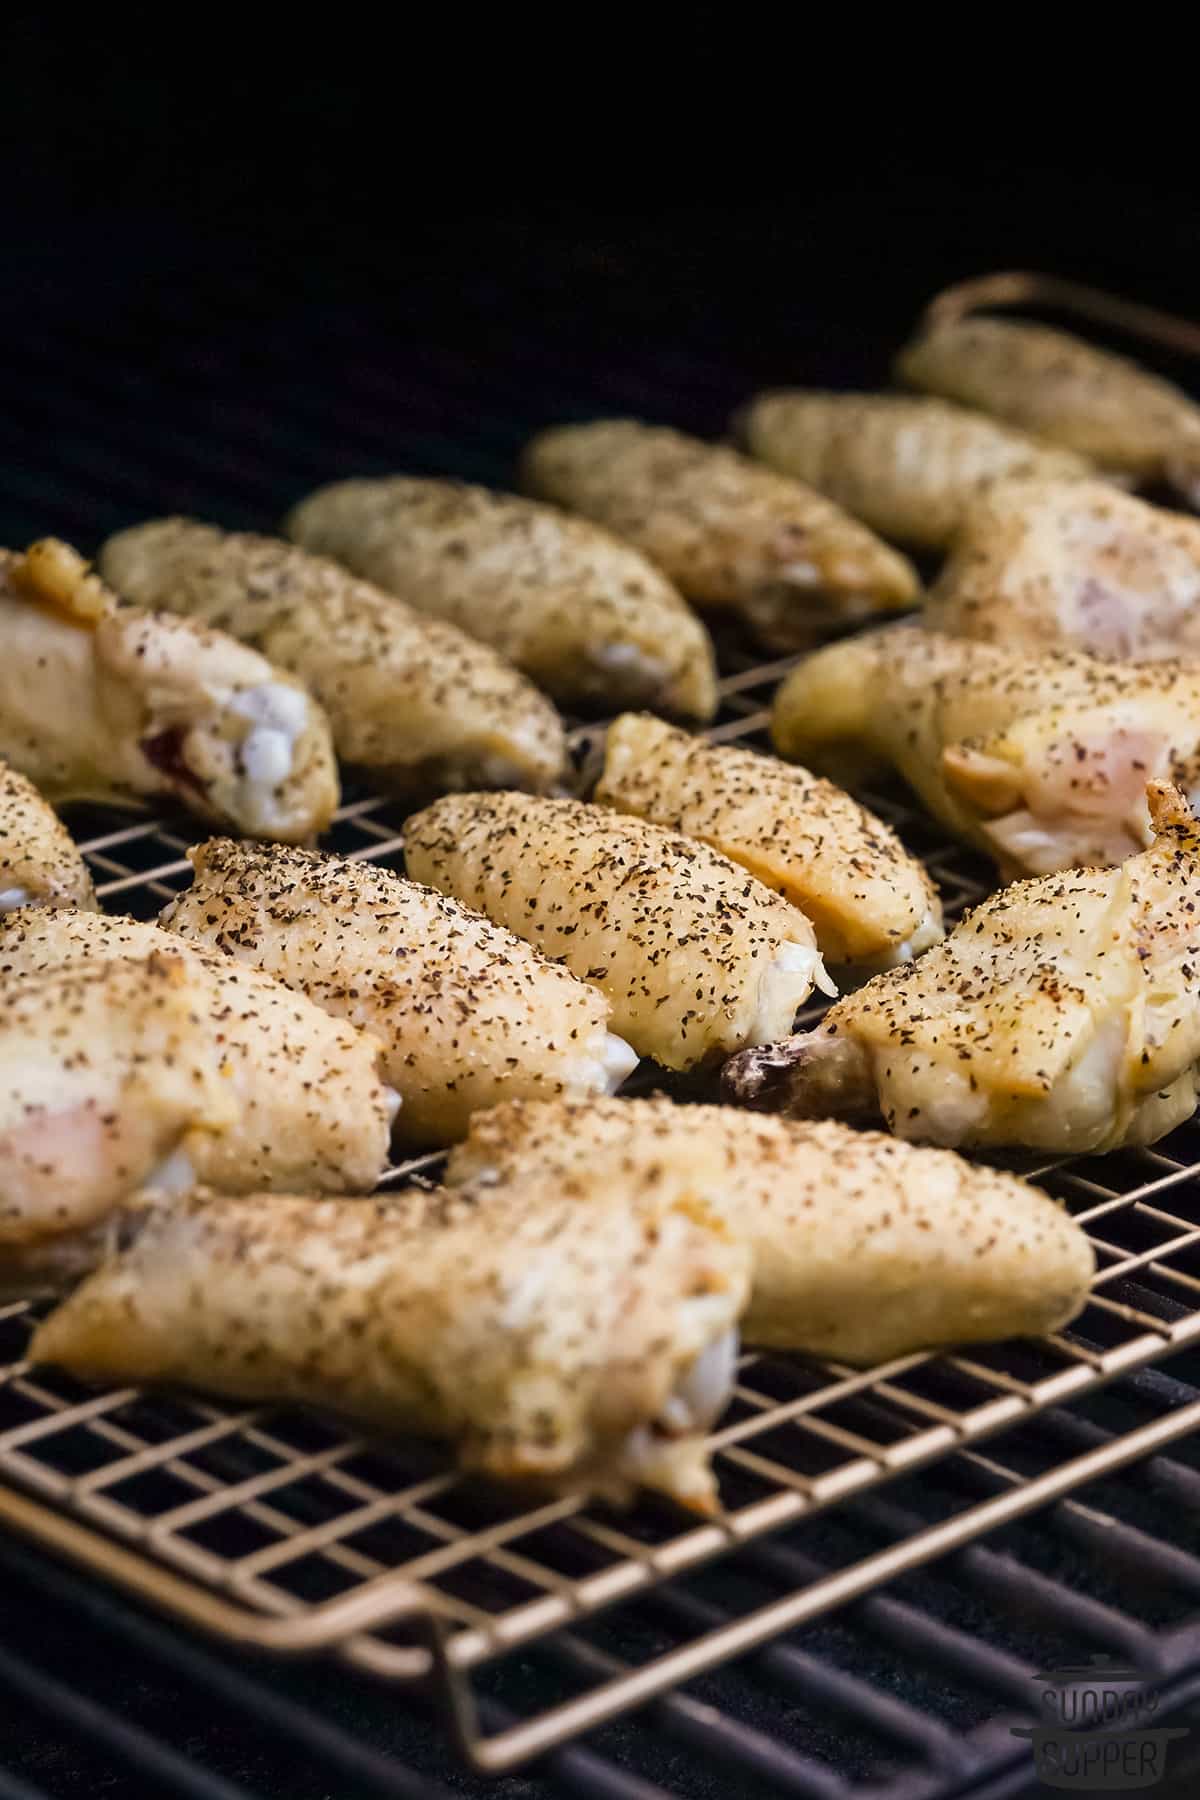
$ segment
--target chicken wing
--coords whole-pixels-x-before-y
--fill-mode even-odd
[[[973,316],[937,327],[908,346],[897,360],[897,374],[906,384],[972,406],[1090,457],[1104,467],[1142,481],[1163,479],[1179,488],[1194,505],[1200,500],[1200,408],[1181,390],[1130,361],[1066,333],[1020,320]]]
[[[396,478],[339,482],[310,495],[287,519],[284,530],[306,549],[331,556],[413,607],[447,620],[505,655],[556,699],[566,704],[646,705],[705,720],[717,708],[713,652],[704,628],[664,577],[635,550],[588,522],[566,517],[556,509],[457,482]]]
[[[89,869],[61,820],[32,784],[19,773],[0,760],[0,912],[6,912],[29,903],[48,906],[74,906],[91,909],[97,905]]]
[[[175,1172],[179,1186],[194,1178],[227,1192],[304,1187],[312,1191],[370,1191],[386,1167],[390,1128],[397,1097],[377,1076],[378,1042],[255,969],[145,923],[98,913],[23,909],[0,918],[0,978],[85,968],[166,953],[181,959],[200,998],[194,1027],[215,1049],[234,1115],[220,1134],[198,1134],[186,1140]]]
[[[176,518],[151,522],[109,538],[98,561],[106,580],[132,601],[180,613],[239,638],[300,679],[326,710],[341,759],[367,769],[378,783],[403,791],[498,785],[542,788],[559,779],[567,759],[562,725],[552,704],[495,651],[442,620],[426,617],[326,560],[272,538],[237,533]]]
[[[1013,647],[1081,650],[1106,657],[1148,659],[1200,655],[1200,521],[1157,508],[1103,483],[1048,481],[999,482],[969,505],[950,555],[930,593],[922,622],[950,633]]]
[[[968,1163],[951,1152],[918,1147],[834,1123],[802,1124],[717,1106],[681,1106],[656,1098],[505,1105],[474,1116],[467,1141],[453,1151],[446,1177],[449,1186],[468,1184],[486,1200],[561,1170],[562,1175],[693,1159],[700,1145],[727,1196],[729,1229],[749,1240],[753,1256],[752,1289],[741,1332],[747,1343],[866,1364],[934,1346],[1056,1330],[1077,1313],[1086,1297],[1095,1262],[1085,1233],[1048,1196],[1009,1174]]]
[[[368,1030],[383,1046],[383,1074],[403,1099],[396,1130],[409,1145],[442,1145],[462,1135],[473,1110],[509,1097],[578,1096],[608,1091],[636,1066],[636,1053],[606,1030],[608,1006],[598,990],[536,954],[524,941],[453,900],[384,868],[300,851],[214,840],[188,852],[196,873],[194,885],[166,908],[159,922],[175,932],[265,970],[330,1012]]]
[[[13,1256],[42,1249],[100,1221],[127,1195],[162,1177],[179,1146],[224,1131],[233,1119],[233,1104],[221,1075],[219,1050],[197,1020],[204,992],[164,937],[162,951],[116,963],[57,970],[36,976],[0,975],[0,1280]]]
[[[522,460],[523,485],[534,494],[579,513],[636,545],[696,607],[735,611],[744,618],[767,647],[784,651],[806,646],[836,626],[914,605],[919,590],[915,570],[904,558],[820,494],[726,447],[630,420],[609,420],[548,430],[532,440]]]
[[[406,860],[410,873],[504,924],[582,979],[596,984],[611,1003],[613,1026],[638,1052],[682,1070],[746,1043],[763,1042],[787,1029],[815,981],[827,982],[811,926],[805,915],[709,847],[647,823],[568,799],[529,799],[516,794],[449,796],[406,822]]]
[[[1160,782],[1149,789],[1155,843],[1117,868],[1046,876],[1007,888],[964,916],[949,937],[906,968],[886,972],[834,1006],[816,1030],[770,1048],[743,1053],[725,1067],[726,1092],[740,1100],[776,1107],[796,1117],[879,1114],[899,1136],[949,1145],[1019,1146],[1064,1153],[1093,1152],[1153,1142],[1190,1117],[1196,1104],[1200,1041],[1200,962],[1194,951],[1200,889],[1200,831],[1181,794]]]
[[[190,622],[117,604],[75,551],[47,539],[22,556],[0,551],[0,618],[6,651],[0,663],[0,752],[53,799],[84,798],[102,800],[169,795],[189,809],[253,835],[299,840],[324,830],[337,806],[339,784],[325,715],[291,677],[233,639]]]
[[[1030,437],[985,416],[936,400],[895,395],[784,390],[758,395],[735,421],[735,430],[748,452],[770,467],[809,484],[883,535],[928,548],[943,548],[959,526],[965,507],[987,484],[1003,476],[1082,477],[1092,465],[1073,452]]]
[[[580,1170],[569,1181],[533,1178],[506,1201],[479,1204],[473,1192],[405,1192],[382,1202],[264,1196],[216,1200],[201,1194],[136,1218],[133,1244],[104,1265],[40,1326],[30,1356],[95,1381],[187,1383],[243,1398],[307,1402],[356,1416],[377,1427],[449,1438],[464,1465],[495,1477],[624,1497],[637,1481],[705,1511],[716,1491],[702,1434],[725,1404],[736,1358],[736,1321],[748,1290],[748,1253],[708,1206],[713,1180],[695,1159],[616,1186]]]
[[[895,766],[934,814],[957,835],[987,851],[1007,875],[1115,863],[1150,841],[1144,789],[1149,778],[1164,775],[1191,793],[1200,788],[1200,665],[1175,662],[1107,663],[1082,654],[1013,651],[931,632],[905,629],[868,634],[822,650],[795,669],[776,695],[771,734],[780,753],[847,779],[862,780],[872,763]]]
[[[626,714],[608,728],[604,769],[593,799],[708,844],[786,898],[812,921],[821,955],[833,962],[884,966],[907,959],[942,936],[941,905],[926,871],[887,826],[832,783],[753,751],[707,744],[650,716]]]

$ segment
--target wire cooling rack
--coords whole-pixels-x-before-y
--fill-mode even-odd
[[[500,1773],[734,1658],[1200,1428],[1195,1394],[1122,1432],[1058,1433],[1052,1453],[1029,1456],[1018,1428],[1099,1387],[1200,1342],[1200,1129],[1188,1125],[1154,1148],[1026,1166],[1088,1229],[1099,1268],[1088,1307],[1067,1332],[953,1355],[909,1355],[867,1371],[780,1354],[743,1356],[733,1402],[711,1440],[723,1511],[702,1523],[652,1498],[623,1514],[568,1498],[527,1506],[453,1470],[441,1450],[414,1440],[367,1440],[306,1412],[119,1391],[96,1392],[23,1360],[33,1310],[23,1303],[0,1309],[0,1520],[183,1620],[245,1647],[293,1655],[325,1649],[384,1680],[427,1684],[445,1703],[463,1751],[478,1769]],[[944,1458],[973,1471],[976,1486],[933,1518],[909,1518],[873,1552],[841,1566],[798,1573],[783,1593],[727,1616],[681,1596],[678,1579],[705,1566],[772,1555],[764,1539]],[[199,832],[186,818],[88,812],[72,818],[105,906],[150,917],[191,878],[184,851]],[[893,791],[863,794],[931,869],[952,919],[994,886],[990,870]],[[793,658],[764,663],[725,647],[722,707],[709,739],[763,746],[770,697]],[[476,1680],[552,1643],[559,1687],[548,1705],[487,1732],[476,1703]],[[690,1623],[666,1652],[615,1653],[581,1631],[607,1611],[648,1593],[682,1608]],[[344,854],[402,866],[402,819],[388,800],[364,795],[342,806],[326,845]],[[437,1176],[439,1158],[429,1155],[388,1171],[389,1186]],[[1010,1460],[973,1448],[1005,1431],[1022,1450]],[[601,726],[581,726],[572,739],[578,763],[586,764]]]

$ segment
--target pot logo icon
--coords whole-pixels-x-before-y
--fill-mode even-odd
[[[1166,1773],[1167,1744],[1173,1739],[1187,1735],[1187,1727],[1163,1727],[1153,1724],[1159,1697],[1147,1689],[1139,1671],[1093,1659],[1090,1664],[1039,1673],[1041,1724],[1013,1728],[1013,1735],[1031,1741],[1039,1779],[1048,1787],[1099,1793],[1153,1787]]]

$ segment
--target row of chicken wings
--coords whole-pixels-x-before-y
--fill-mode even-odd
[[[1187,797],[1200,786],[1200,665],[1188,662],[1200,575],[1200,525],[1123,491],[1148,480],[1195,494],[1200,413],[1141,369],[1040,327],[978,318],[938,328],[903,353],[899,373],[929,397],[774,393],[743,409],[731,448],[625,420],[556,427],[532,441],[520,467],[527,499],[412,477],[339,482],[302,502],[276,540],[173,519],[132,527],[101,548],[98,572],[53,540],[0,560],[7,651],[0,686],[0,1281],[65,1297],[36,1331],[31,1354],[96,1380],[192,1382],[240,1397],[298,1399],[453,1441],[465,1465],[495,1476],[622,1495],[644,1482],[702,1509],[716,1503],[705,1435],[732,1390],[739,1327],[747,1343],[863,1364],[939,1345],[1060,1329],[1084,1304],[1094,1260],[1080,1227],[1034,1186],[956,1153],[979,1146],[1072,1153],[1154,1141],[1192,1114],[1200,1065],[1200,834]],[[192,849],[193,880],[152,925],[98,911],[86,865],[47,800],[164,796],[233,832]],[[848,790],[886,768],[1011,881],[947,933],[936,887],[892,829]],[[725,613],[796,662],[774,700],[771,755],[691,735],[718,706],[708,620]],[[306,849],[337,807],[339,761],[408,801],[404,874]],[[623,1098],[617,1091],[644,1057],[668,1071],[720,1071],[726,1105]],[[571,782],[560,706],[621,712],[604,733],[602,764]],[[376,1193],[394,1148],[453,1148],[441,1187]],[[947,554],[931,591],[891,539]],[[839,999],[807,1033],[793,1024],[814,990]],[[925,600],[921,614],[818,646]]]

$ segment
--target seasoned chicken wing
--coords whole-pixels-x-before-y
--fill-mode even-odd
[[[804,914],[709,847],[646,822],[575,801],[503,794],[448,797],[406,822],[406,861],[411,873],[511,929],[585,981],[594,982],[611,1003],[613,1027],[640,1053],[675,1069],[688,1068],[747,1043],[765,1042],[788,1028],[815,981],[827,984],[811,924]]]
[[[42,1250],[103,1219],[119,1202],[148,1183],[170,1178],[168,1165],[180,1146],[228,1129],[235,1109],[221,1073],[219,1050],[198,1019],[204,990],[164,937],[162,950],[114,964],[97,963],[28,976],[0,975],[0,1281],[5,1281],[12,1256]]]
[[[918,592],[917,574],[905,559],[822,495],[725,447],[630,420],[608,420],[547,430],[532,440],[522,461],[523,485],[531,492],[581,514],[636,545],[696,607],[740,613],[767,646],[784,651],[808,645],[834,627],[915,604]]]
[[[48,539],[21,556],[0,550],[0,618],[6,651],[0,663],[0,752],[51,798],[115,799],[169,795],[193,811],[256,836],[299,840],[324,830],[339,800],[336,766],[325,716],[294,679],[230,637],[190,622],[117,604],[75,551]]]
[[[1158,782],[1149,789],[1155,843],[1117,868],[1045,876],[1007,888],[964,916],[949,937],[906,968],[886,972],[835,1005],[815,1031],[732,1059],[723,1075],[731,1097],[805,1116],[880,1115],[902,1137],[952,1145],[1022,1146],[1052,1152],[1091,1152],[1154,1142],[1193,1114],[1200,1071],[1200,962],[1195,953],[1197,907],[1200,902],[1200,831],[1181,794]]]
[[[99,913],[26,908],[0,919],[0,978],[117,964],[165,953],[182,960],[198,1002],[194,1024],[198,1038],[215,1048],[233,1116],[219,1134],[199,1133],[186,1139],[172,1176],[179,1187],[194,1179],[228,1192],[305,1187],[312,1191],[367,1191],[376,1185],[387,1163],[390,1125],[397,1098],[376,1073],[380,1044],[259,971],[146,923]]]
[[[608,1007],[600,991],[537,954],[521,939],[444,895],[381,867],[302,851],[213,840],[188,852],[196,873],[194,885],[165,909],[160,922],[175,932],[265,970],[329,1012],[365,1028],[383,1045],[382,1072],[403,1099],[396,1130],[409,1145],[443,1144],[463,1135],[472,1111],[509,1097],[581,1096],[611,1090],[636,1065],[636,1053],[606,1030]]]
[[[379,1428],[428,1434],[453,1441],[464,1465],[495,1477],[624,1496],[640,1481],[705,1511],[716,1493],[702,1434],[722,1408],[732,1383],[738,1318],[748,1287],[748,1255],[708,1203],[714,1182],[698,1158],[618,1183],[577,1170],[568,1181],[531,1178],[518,1194],[481,1204],[473,1193],[407,1191],[381,1202],[263,1196],[232,1200],[199,1195],[134,1219],[134,1242],[93,1274],[37,1331],[30,1355],[97,1382],[182,1382],[243,1398],[307,1402],[356,1416]]]
[[[451,1155],[446,1182],[469,1185],[484,1203],[560,1170],[566,1180],[578,1172],[692,1160],[700,1147],[726,1191],[730,1229],[750,1240],[753,1256],[752,1289],[741,1332],[748,1343],[867,1364],[928,1347],[1055,1330],[1078,1312],[1088,1291],[1095,1261],[1086,1236],[1062,1209],[1038,1190],[1006,1173],[970,1164],[951,1152],[918,1147],[834,1123],[798,1123],[718,1106],[681,1106],[658,1098],[507,1104],[474,1116],[468,1138]]]
[[[170,518],[134,527],[107,540],[98,562],[106,580],[132,601],[180,613],[239,638],[300,679],[326,710],[340,757],[369,770],[374,781],[400,790],[497,785],[545,788],[561,776],[566,756],[562,725],[551,703],[495,651],[445,621],[425,616],[326,560],[275,539]]]
[[[812,921],[821,955],[833,962],[884,966],[907,959],[942,936],[941,905],[926,871],[887,826],[834,784],[768,756],[730,746],[710,745],[649,716],[626,714],[609,726],[604,767],[594,800],[706,843],[784,896]]]
[[[978,408],[1089,457],[1102,466],[1143,481],[1163,479],[1181,489],[1193,504],[1200,500],[1200,407],[1178,388],[1131,361],[1064,332],[1021,320],[974,316],[941,325],[912,342],[897,359],[897,374],[906,384]]]
[[[922,622],[949,633],[1013,647],[1078,649],[1106,657],[1148,659],[1200,655],[1200,521],[1153,506],[1098,481],[1018,481],[997,483],[969,505],[950,555],[930,593]]]
[[[806,482],[884,535],[920,546],[942,548],[958,528],[966,505],[991,481],[1008,476],[1081,477],[1089,472],[1090,463],[1073,452],[1035,439],[982,415],[936,400],[896,395],[783,390],[758,395],[734,422],[740,440],[752,455],[780,472]]]
[[[1175,662],[1109,663],[1081,654],[1015,651],[926,631],[905,629],[864,635],[820,651],[793,670],[776,695],[771,731],[779,752],[836,775],[862,777],[873,762],[893,765],[950,830],[991,854],[1005,873],[1042,873],[1066,867],[1113,864],[1150,841],[1145,796],[1147,778],[1165,775],[1189,792],[1200,790],[1200,665]]]
[[[560,702],[659,707],[685,716],[708,719],[717,708],[713,655],[706,631],[666,579],[634,549],[584,520],[567,518],[555,508],[456,482],[395,477],[343,481],[317,491],[298,506],[284,523],[288,535],[309,550],[330,556],[417,609],[444,619],[499,650]]]
[[[91,875],[84,859],[57,814],[25,777],[0,760],[0,913],[25,905],[96,907]]]

